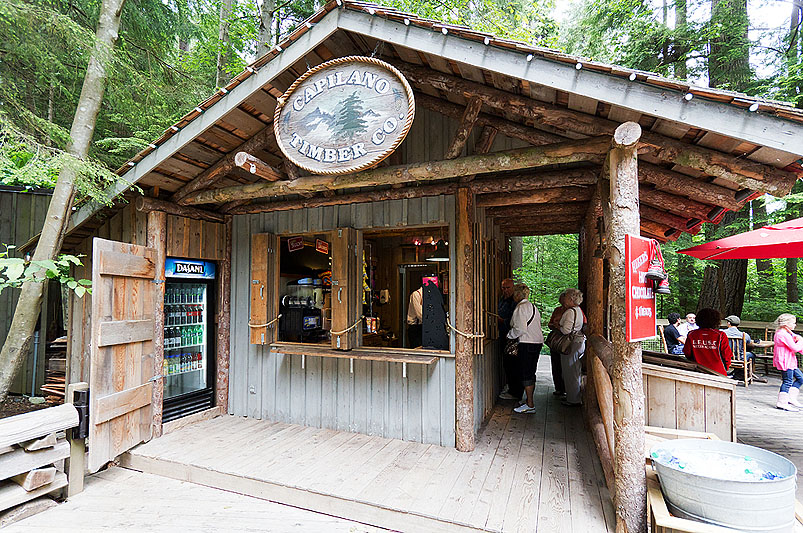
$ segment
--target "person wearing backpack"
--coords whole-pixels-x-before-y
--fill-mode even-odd
[[[513,410],[517,413],[532,413],[536,411],[533,396],[535,385],[535,376],[541,350],[544,340],[542,331],[540,314],[536,306],[528,300],[530,289],[524,284],[519,284],[514,287],[513,299],[517,302],[510,323],[510,330],[507,335],[508,339],[514,339],[518,341],[517,355],[519,372],[526,395],[526,402]]]

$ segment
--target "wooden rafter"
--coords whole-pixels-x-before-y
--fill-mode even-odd
[[[611,135],[619,124],[614,121],[550,104],[435,71],[396,61],[395,65],[415,86],[430,86],[438,90],[461,93],[465,98],[481,98],[484,105],[503,112],[512,113],[567,132],[574,132],[590,136]],[[639,143],[658,158],[701,171],[708,175],[722,178],[753,190],[779,195],[788,194],[797,178],[795,174],[770,166],[736,157],[703,147],[689,144],[652,132],[644,132]]]
[[[293,181],[280,181],[269,183],[261,183],[201,191],[184,198],[183,203],[190,204],[221,203],[242,199],[274,197],[292,194],[311,193],[352,188],[435,181],[475,174],[483,174],[524,169],[552,165],[599,162],[610,141],[608,136],[505,151],[488,154],[481,154],[450,160],[424,162],[381,168],[339,176],[315,176]]]
[[[234,160],[236,166],[245,170],[251,174],[259,177],[268,181],[277,181],[285,176],[282,171],[268,164],[245,151],[241,151],[236,154]]]
[[[184,199],[189,195],[195,192],[210,186],[227,175],[236,166],[234,161],[236,154],[243,151],[248,152],[255,151],[268,144],[273,135],[273,130],[272,125],[268,125],[248,140],[241,144],[213,165],[204,171],[176,192],[171,198],[172,201],[181,204],[185,204]]]
[[[470,98],[462,114],[460,123],[448,149],[447,149],[444,159],[453,159],[459,156],[467,140],[476,121],[482,106],[482,101],[479,97]]]
[[[503,193],[484,194],[477,197],[477,207],[510,206],[532,204],[544,204],[554,202],[570,202],[587,201],[592,197],[593,189],[589,187],[556,187],[552,188],[548,188],[520,191],[515,194]]]

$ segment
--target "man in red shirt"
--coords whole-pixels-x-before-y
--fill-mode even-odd
[[[689,332],[683,350],[685,356],[700,365],[726,376],[733,356],[727,336],[724,331],[718,329],[722,318],[718,310],[710,308],[703,308],[697,314],[697,322],[700,328]]]

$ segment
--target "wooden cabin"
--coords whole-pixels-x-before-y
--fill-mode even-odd
[[[291,35],[197,107],[118,171],[124,180],[111,191],[122,199],[113,209],[84,205],[73,214],[64,248],[87,256],[74,276],[93,279],[93,296],[70,300],[69,382],[88,381],[92,398],[88,469],[92,471],[186,417],[209,417],[222,414],[362,434],[471,451],[481,427],[491,416],[503,381],[494,315],[501,280],[510,274],[508,240],[511,236],[580,233],[580,274],[592,333],[585,415],[609,475],[618,520],[633,530],[644,518],[644,394],[639,343],[625,341],[623,241],[626,235],[642,235],[664,242],[714,221],[763,193],[785,196],[803,171],[803,112],[787,105],[720,90],[692,86],[644,72],[602,64],[362,2],[332,0]],[[321,63],[352,56],[382,60],[399,72],[411,89],[414,118],[404,139],[373,166],[343,175],[314,174],[291,160],[273,132],[277,101],[285,108],[288,88]],[[165,260],[213,264],[216,274],[206,291],[208,361],[201,367],[191,359],[208,392],[178,405],[171,387],[174,366],[187,364],[183,353],[175,360],[174,309],[188,302],[198,307],[194,289],[180,288],[165,277]],[[443,341],[414,342],[407,322],[410,294],[426,279],[435,281],[448,318]],[[596,360],[606,366],[610,386],[599,405]],[[142,197],[127,189],[129,182],[145,191]]]

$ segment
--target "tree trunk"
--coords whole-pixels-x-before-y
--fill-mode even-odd
[[[87,157],[104,94],[106,79],[106,67],[110,61],[117,38],[124,0],[104,0],[101,8],[95,43],[87,68],[83,85],[71,129],[71,141],[67,147],[67,152],[82,161]],[[15,376],[27,356],[37,320],[43,291],[43,282],[35,281],[23,284],[18,302],[6,340],[0,352],[0,401],[4,401]],[[66,164],[62,169],[52,196],[42,231],[32,260],[54,259],[60,251],[64,232],[72,207],[76,174],[75,165]]]
[[[276,3],[275,0],[263,0],[259,13],[259,23],[257,41],[257,58],[264,55],[271,49],[272,33],[272,25],[274,16],[274,12]]]
[[[708,307],[718,309],[723,316],[734,314],[739,316],[743,309],[747,275],[747,259],[736,259],[732,260],[716,261],[714,265],[707,266],[705,271],[697,309]],[[737,213],[727,212],[720,223],[724,226],[737,219],[745,216],[744,212]],[[716,238],[728,236],[720,231]]]
[[[678,282],[677,287],[678,301],[681,311],[686,313],[694,311],[696,302],[693,300],[691,295],[695,292],[693,288],[694,286],[694,259],[684,254],[677,254],[678,262]]]
[[[688,76],[688,72],[686,60],[686,54],[689,52],[686,38],[687,26],[687,0],[676,0],[675,5],[675,42],[674,46],[675,50],[675,63],[674,67],[675,73],[675,77],[679,79],[686,79]]]
[[[798,277],[797,273],[798,263],[798,258],[787,258],[786,263],[786,293],[787,303],[799,303]]]
[[[511,237],[510,241],[511,249],[511,273],[516,281],[516,282],[520,282],[524,281],[520,277],[515,275],[515,271],[523,267],[523,237],[517,236],[519,237]]]
[[[710,53],[708,67],[710,87],[726,87],[731,90],[744,91],[751,78],[751,72],[749,64],[749,52],[747,4],[747,0],[712,0],[710,21],[712,38],[710,42]]]
[[[775,293],[773,264],[771,259],[755,259],[758,279],[758,293],[760,298],[766,300],[774,299]],[[768,217],[765,203],[753,201],[753,227],[756,228],[762,227],[768,223]]]
[[[229,58],[230,39],[229,32],[231,21],[232,8],[233,0],[222,0],[220,8],[219,34],[216,75],[216,86],[221,87],[226,85],[229,79],[229,74],[226,68]]]

